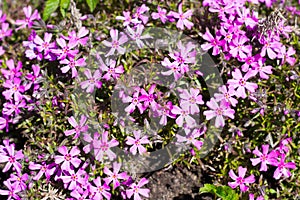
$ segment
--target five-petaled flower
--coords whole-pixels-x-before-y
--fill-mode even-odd
[[[235,182],[228,182],[228,185],[233,189],[239,186],[241,191],[244,192],[245,192],[250,188],[244,184],[250,184],[255,182],[255,178],[254,175],[250,175],[249,177],[245,178],[244,178],[246,174],[247,168],[242,168],[244,167],[240,166],[238,168],[238,176],[234,173],[232,169],[230,170],[229,175],[234,181]]]

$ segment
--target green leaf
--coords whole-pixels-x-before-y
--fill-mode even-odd
[[[202,193],[215,193],[216,191],[216,186],[215,186],[211,184],[204,184],[204,187],[200,188],[199,192]]]
[[[43,13],[43,19],[44,21],[48,19],[52,13],[56,11],[59,5],[60,1],[61,0],[47,0],[46,3]]]
[[[63,17],[65,17],[66,13],[66,10],[69,8],[70,0],[60,0],[60,11]]]
[[[96,7],[96,6],[99,1],[100,0],[86,0],[87,3],[90,9],[90,12],[93,12]]]

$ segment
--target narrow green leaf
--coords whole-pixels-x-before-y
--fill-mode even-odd
[[[68,9],[69,8],[70,0],[60,0],[60,7],[64,9]]]
[[[99,0],[86,0],[87,3],[90,9],[90,12],[93,12],[96,7],[97,3],[98,5]]]
[[[48,19],[52,13],[56,11],[59,5],[60,1],[61,0],[47,0],[46,3],[43,13],[43,19],[44,21]]]

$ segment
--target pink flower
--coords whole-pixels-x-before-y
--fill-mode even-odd
[[[141,90],[139,90],[135,92],[134,93],[132,97],[131,96],[123,97],[122,99],[124,104],[125,103],[130,103],[130,105],[125,108],[125,112],[130,113],[132,113],[136,108],[136,106],[139,110],[141,114],[143,113],[145,109],[141,102],[140,103],[139,96],[139,91]]]
[[[123,11],[123,16],[117,16],[116,19],[119,20],[123,20],[124,22],[123,21],[123,26],[125,26],[125,27],[131,24],[131,23],[136,24],[140,23],[140,21],[136,18],[132,18],[130,12]]]
[[[185,90],[182,91],[180,95],[179,95],[181,99],[180,104],[181,107],[185,107],[189,109],[189,111],[191,114],[195,114],[200,112],[199,106],[196,104],[204,104],[204,102],[202,99],[202,95],[198,93],[200,93],[199,89],[192,88],[191,87],[189,91],[185,89]]]
[[[248,168],[244,168],[240,166],[238,168],[238,176],[234,173],[232,169],[230,170],[229,175],[234,181],[235,182],[228,182],[228,185],[233,189],[239,186],[242,192],[246,192],[247,191],[249,187],[244,184],[248,184],[256,182],[255,181],[255,179],[254,175],[250,175],[249,177],[245,178],[244,179],[247,169]]]
[[[62,64],[66,65],[61,68],[62,73],[67,73],[71,68],[72,74],[72,78],[76,77],[78,76],[78,72],[76,68],[77,67],[81,67],[86,66],[86,63],[84,58],[74,59],[76,58],[70,57],[69,59],[65,58],[64,60],[60,60],[60,64]]]
[[[250,45],[244,45],[244,43],[245,43],[249,40],[246,36],[242,35],[240,36],[238,36],[234,37],[229,46],[230,50],[229,53],[234,57],[246,58],[248,53],[249,54],[250,54],[252,50],[252,46]]]
[[[88,129],[88,125],[85,125],[87,119],[86,116],[82,115],[81,114],[80,124],[79,124],[76,122],[74,117],[73,116],[69,118],[68,117],[68,121],[74,128],[75,129],[68,130],[64,132],[66,136],[67,136],[71,135],[75,133],[74,139],[79,137],[80,133],[82,132],[86,132]]]
[[[0,163],[6,163],[6,164],[2,171],[5,172],[7,172],[12,166],[14,167],[14,171],[16,171],[19,173],[21,173],[22,167],[21,163],[18,162],[18,160],[20,160],[24,158],[24,153],[23,155],[22,150],[16,151],[15,150],[15,144],[9,144],[9,142],[3,142],[4,144],[5,145],[2,153],[0,151]]]
[[[13,102],[7,102],[3,104],[4,108],[3,108],[2,112],[4,115],[8,115],[9,116],[13,114],[11,113],[15,113],[15,115],[17,115],[22,111],[19,109],[27,107],[26,106],[26,102],[24,100],[20,100],[22,101],[11,103]]]
[[[114,162],[113,165],[113,171],[109,170],[109,168],[105,166],[103,170],[104,173],[109,176],[108,178],[104,178],[105,183],[108,185],[111,183],[109,182],[113,182],[113,189],[115,189],[120,186],[120,184],[119,179],[126,180],[129,178],[129,177],[126,172],[123,172],[119,173],[121,166],[121,164],[116,162]]]
[[[246,26],[252,28],[256,25],[258,20],[250,15],[250,9],[248,8],[242,7],[240,11],[240,9],[236,9],[237,11],[237,13],[239,17],[237,20],[239,22],[243,24],[244,22]],[[254,14],[257,15],[257,13]]]
[[[31,28],[33,24],[33,21],[36,20],[40,19],[40,18],[39,14],[37,10],[33,10],[35,11],[32,13],[32,9],[31,6],[27,6],[29,7],[24,7],[23,10],[25,14],[25,20],[16,20],[16,25],[20,25],[21,26],[16,29],[17,30],[27,27],[25,26],[28,26],[28,28]]]
[[[181,143],[185,143],[185,145],[193,144],[198,150],[200,150],[203,144],[203,142],[195,138],[201,137],[200,136],[204,133],[195,128],[192,132],[190,129],[185,129],[185,134],[187,135],[183,136],[178,134],[176,134],[177,142]]]
[[[282,46],[283,45],[279,42],[273,39],[265,39],[267,40],[262,40],[262,42],[261,42],[264,46],[262,47],[260,55],[264,58],[267,52],[269,58],[271,59],[275,59],[277,57],[277,53],[276,55],[275,50],[276,52],[280,51],[280,50]]]
[[[171,110],[173,106],[171,101],[170,101],[163,105],[163,106],[158,104],[157,106],[158,106],[156,110],[158,116],[161,116],[161,118],[159,122],[160,124],[165,126],[167,123],[167,117],[174,118],[172,119],[176,118],[176,115],[175,115],[171,113]]]
[[[137,19],[141,19],[144,25],[145,24],[146,24],[148,20],[148,17],[142,14],[144,14],[144,13],[149,11],[149,7],[147,7],[144,3],[142,6],[138,7],[136,11],[133,15],[133,17]]]
[[[224,85],[223,84],[220,88],[219,86],[219,91],[222,93],[215,93],[214,96],[216,101],[219,102],[225,100],[223,101],[229,102],[234,108],[238,102],[235,98],[232,97],[236,95],[236,94],[235,90],[232,88],[226,89],[228,88]]]
[[[171,112],[176,115],[179,115],[176,120],[176,124],[180,127],[182,127],[184,123],[185,122],[188,127],[192,127],[196,125],[196,122],[194,118],[190,116],[189,107],[185,107],[181,106],[182,107],[174,106],[173,105]]]
[[[277,155],[275,151],[271,151],[268,155],[269,145],[262,145],[263,152],[258,151],[258,150],[257,146],[253,152],[253,154],[254,154],[260,158],[251,158],[252,165],[255,166],[259,163],[261,163],[260,171],[267,171],[267,164],[275,165],[273,164],[277,162],[276,161]]]
[[[134,200],[141,200],[140,194],[141,195],[147,198],[149,197],[150,190],[149,189],[141,188],[143,186],[148,183],[148,180],[146,178],[142,178],[137,184],[135,183],[134,183],[130,185],[130,189],[127,189],[126,192],[127,197],[130,198],[131,198],[133,194],[134,198]]]
[[[34,72],[29,73],[24,77],[29,80],[29,83],[25,86],[25,90],[31,89],[30,88],[33,84],[34,86],[34,88],[32,89],[36,90],[41,86],[37,85],[42,81],[38,79],[40,76],[40,67],[37,65],[32,65],[32,71]]]
[[[68,171],[72,169],[71,167],[71,163],[75,168],[78,168],[81,162],[81,160],[76,156],[80,154],[80,150],[75,146],[71,148],[70,153],[68,149],[66,146],[62,146],[58,148],[58,152],[63,155],[58,155],[54,156],[55,162],[57,164],[63,163],[61,165],[61,169],[64,170]]]
[[[42,176],[44,173],[46,178],[48,180],[50,180],[51,177],[54,173],[56,169],[55,164],[56,163],[49,164],[49,165],[44,162],[41,164],[36,164],[32,162],[30,162],[29,165],[29,169],[32,170],[40,170],[33,178],[33,180],[39,180]]]
[[[114,54],[116,50],[120,54],[124,54],[126,50],[126,49],[120,46],[128,41],[128,40],[127,36],[124,34],[123,33],[119,39],[118,38],[118,30],[112,29],[110,31],[110,35],[112,39],[112,42],[109,42],[105,40],[102,42],[105,46],[110,47],[111,47],[110,51],[104,56],[107,57]]]
[[[142,35],[144,28],[144,26],[140,24],[139,23],[136,27],[135,32],[131,27],[127,26],[127,30],[132,40],[134,40],[139,48],[143,48],[144,46],[143,39],[147,39],[151,38],[151,36],[147,34],[143,35]]]
[[[119,145],[119,142],[115,139],[110,139],[112,140],[108,141],[108,133],[106,130],[102,135],[101,140],[89,140],[93,142],[93,146],[95,155],[95,159],[99,161],[103,161],[104,156],[107,155],[110,161],[114,160],[116,158],[116,154],[111,150],[111,148]],[[99,139],[99,136],[98,137]]]
[[[178,62],[176,61],[175,61],[171,63],[169,59],[170,58],[164,58],[164,60],[160,63],[165,67],[170,69],[169,71],[161,72],[162,75],[168,76],[172,74],[174,75],[175,81],[176,81],[183,75],[181,71],[181,69]]]
[[[1,72],[3,76],[7,79],[13,79],[15,77],[20,77],[22,75],[22,71],[21,73],[20,71],[22,67],[22,63],[20,60],[15,68],[14,60],[12,59],[10,59],[6,61],[6,65],[8,68],[8,70],[4,69],[1,69]]]
[[[18,187],[22,190],[26,190],[27,188],[26,181],[27,181],[29,177],[27,173],[23,174],[23,175],[19,173],[15,174],[10,174],[10,176],[9,180],[12,181],[13,181],[17,183],[17,187]]]
[[[96,70],[93,76],[92,75],[90,69],[86,69],[84,72],[84,73],[88,79],[89,80],[84,81],[80,83],[82,89],[86,89],[86,92],[91,93],[93,93],[94,89],[94,87],[101,88],[102,84],[101,80],[100,82],[101,74],[99,70]]]
[[[263,66],[266,59],[265,58],[261,58],[263,59],[258,60],[258,64],[250,69],[249,71],[251,74],[251,76],[255,76],[258,72],[260,76],[260,78],[264,79],[268,79],[270,77],[267,75],[272,74],[272,69],[273,67],[269,65],[267,66]]]
[[[193,15],[192,10],[189,10],[184,13],[183,14],[182,7],[182,3],[180,3],[178,9],[178,13],[177,13],[173,11],[170,12],[169,15],[173,16],[173,17],[178,19],[176,26],[178,28],[182,30],[184,30],[184,26],[185,26],[189,29],[191,29],[192,28],[194,24],[187,19]]]
[[[158,12],[159,13],[153,12],[151,15],[153,19],[157,19],[160,18],[160,20],[161,20],[163,24],[168,20],[168,17],[166,15],[167,12],[166,9],[162,9],[159,5],[157,8]]]
[[[11,183],[11,181],[9,180],[5,181],[3,183],[8,189],[9,190],[4,190],[0,189],[0,195],[4,195],[8,196],[7,200],[13,199],[20,200],[22,199],[16,194],[19,193],[21,191],[22,191],[20,187],[18,187],[18,183],[17,182]]]
[[[106,185],[108,184],[103,183],[105,184],[102,185],[100,176],[99,178],[98,176],[97,178],[93,180],[93,182],[95,186],[91,185],[89,185],[89,189],[91,193],[92,199],[95,200],[102,200],[104,196],[107,200],[110,200],[111,196],[111,195],[110,191],[109,193],[110,187]]]
[[[209,43],[202,44],[201,47],[204,51],[206,51],[212,48],[213,46],[213,51],[212,55],[216,56],[217,55],[220,53],[220,49],[225,43],[225,41],[224,40],[220,41],[221,37],[222,36],[218,36],[218,35],[214,38],[210,32],[208,28],[207,27],[206,32],[203,36],[202,34],[203,39],[209,42]]]
[[[296,164],[293,162],[287,162],[286,164],[285,159],[286,154],[285,156],[285,154],[281,154],[281,158],[279,162],[278,161],[274,164],[277,168],[274,172],[273,178],[274,177],[275,179],[279,179],[282,175],[283,176],[287,178],[291,176],[291,171],[290,173],[289,169],[296,169]]]
[[[232,119],[234,119],[234,115],[235,111],[229,107],[229,105],[225,102],[220,102],[220,105],[218,105],[218,104],[214,98],[211,98],[209,102],[206,103],[207,105],[211,110],[205,111],[202,113],[205,115],[207,120],[211,120],[212,118],[216,117],[215,123],[215,127],[224,127],[225,123],[224,116],[226,116]]]
[[[144,109],[150,106],[152,110],[156,110],[157,104],[155,100],[157,97],[157,95],[155,93],[156,84],[152,84],[149,89],[148,92],[148,93],[142,88],[140,91],[141,95],[139,96],[139,100],[140,102],[144,102]]]
[[[57,44],[62,48],[60,49],[53,49],[50,51],[57,55],[59,60],[64,60],[67,56],[72,58],[76,56],[76,54],[80,51],[77,49],[73,50],[71,50],[77,46],[77,42],[73,41],[69,41],[67,45],[66,41],[62,38],[57,38],[56,40]]]
[[[246,93],[245,89],[249,90],[253,94],[258,87],[259,86],[255,83],[247,82],[247,80],[253,76],[252,72],[250,71],[247,72],[243,78],[241,71],[239,69],[235,69],[235,71],[231,73],[234,79],[227,80],[229,81],[226,82],[230,85],[228,86],[234,88],[237,88],[236,93],[236,95],[237,97],[246,98]]]
[[[150,142],[146,136],[141,137],[141,132],[139,129],[138,131],[134,130],[133,132],[134,136],[134,138],[129,136],[127,136],[126,141],[127,139],[126,144],[128,145],[132,145],[131,149],[130,147],[130,152],[134,155],[136,155],[138,149],[139,154],[143,154],[148,151],[146,149],[143,145],[142,147],[142,144],[149,144]]]
[[[296,58],[292,57],[290,57],[296,53],[296,52],[294,48],[290,46],[289,46],[288,50],[286,50],[286,46],[282,46],[282,48],[280,48],[280,52],[279,53],[278,58],[282,58],[281,65],[285,64],[285,62],[289,63],[292,67],[295,64],[296,60]]]
[[[51,55],[47,55],[52,51],[50,50],[56,47],[55,42],[50,42],[52,38],[52,34],[46,32],[44,35],[44,40],[42,40],[37,34],[34,39],[34,43],[38,45],[36,47],[39,52],[44,52],[44,55],[47,60],[50,56]]]
[[[120,75],[124,73],[124,69],[122,65],[116,66],[116,61],[112,60],[110,60],[109,63],[109,67],[103,63],[100,67],[100,70],[101,68],[102,72],[106,72],[103,76],[102,78],[108,81],[109,80],[112,78],[114,79],[118,79],[120,76]]]
[[[80,169],[76,172],[76,174],[74,170],[71,170],[67,171],[65,175],[60,176],[60,178],[67,187],[69,185],[68,189],[72,191],[72,190],[76,190],[77,187],[80,187],[80,185],[85,185],[87,181],[87,174],[85,170],[81,169]]]
[[[9,24],[7,23],[2,23],[0,33],[0,40],[2,40],[6,37],[7,37],[11,36],[12,33],[12,29],[9,29]]]
[[[89,38],[87,35],[89,32],[89,30],[84,27],[81,27],[78,32],[77,34],[75,30],[74,30],[70,32],[68,32],[68,37],[67,37],[63,35],[61,37],[66,40],[68,40],[72,43],[74,42],[77,44],[75,45],[82,44],[80,45],[85,46]]]
[[[21,84],[21,79],[19,78],[14,78],[11,80],[7,80],[3,83],[3,87],[8,88],[10,89],[2,92],[2,93],[8,101],[9,100],[14,96],[14,100],[17,101],[21,101],[23,99],[23,95],[20,93],[23,93],[25,91],[25,87],[22,85]]]

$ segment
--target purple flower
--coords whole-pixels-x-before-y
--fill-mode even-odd
[[[118,186],[119,188],[120,184],[119,179],[126,180],[128,179],[128,176],[126,172],[123,172],[119,173],[121,166],[121,164],[116,162],[114,162],[113,165],[113,171],[109,170],[109,168],[105,166],[103,170],[104,173],[110,177],[104,178],[105,183],[108,185],[111,183],[109,182],[113,182],[113,187],[114,191]]]
[[[165,67],[170,69],[169,71],[161,72],[162,75],[168,76],[172,74],[174,75],[175,81],[176,81],[182,76],[181,69],[178,62],[176,61],[175,61],[171,63],[169,59],[170,58],[164,58],[164,60],[160,63]]]
[[[296,52],[294,48],[290,46],[288,49],[289,50],[286,50],[286,46],[282,46],[282,48],[280,48],[280,51],[278,55],[279,56],[277,57],[282,59],[281,64],[281,65],[285,64],[285,62],[289,63],[291,66],[295,66],[294,65],[296,61],[296,58],[292,57],[290,57],[296,53]]]
[[[97,70],[95,71],[93,77],[90,70],[91,69],[86,69],[84,72],[84,73],[88,79],[89,80],[84,81],[80,83],[82,89],[86,89],[86,92],[91,93],[93,93],[95,85],[97,88],[101,88],[102,84],[101,80],[100,82],[101,74],[99,70]]]
[[[26,173],[22,175],[20,174],[11,174],[9,180],[17,183],[17,187],[18,187],[22,190],[26,190],[27,187],[26,182],[27,181],[29,177],[27,173]]]
[[[248,8],[243,7],[240,9],[236,9],[237,13],[239,17],[239,18],[236,20],[242,24],[245,23],[246,26],[252,28],[257,25],[257,22],[258,20],[250,15],[250,9]],[[254,14],[257,15],[257,12]]]
[[[216,117],[215,126],[216,127],[224,127],[225,123],[224,116],[226,116],[232,119],[234,119],[234,115],[235,111],[228,106],[225,102],[220,102],[220,105],[218,105],[218,104],[214,98],[211,98],[209,102],[206,103],[207,105],[211,110],[205,111],[203,113],[206,117],[207,120],[209,120],[215,117]]]
[[[105,184],[105,183],[102,185],[100,176],[99,178],[98,176],[97,178],[93,180],[93,182],[95,186],[91,185],[89,185],[89,189],[92,195],[92,199],[95,200],[101,200],[103,199],[103,195],[106,199],[110,200],[111,196],[111,195],[110,191],[109,193],[110,187]]]
[[[181,72],[184,73],[188,71],[187,65],[185,64],[195,64],[195,59],[196,53],[195,46],[193,43],[189,42],[185,45],[184,46],[180,40],[177,44],[177,49],[178,47],[179,51],[174,51],[170,53],[169,52],[169,56],[175,60],[180,66],[181,64]]]
[[[60,64],[66,65],[61,68],[62,73],[67,73],[71,68],[72,74],[72,78],[76,77],[78,76],[78,72],[76,68],[77,66],[80,67],[86,66],[86,63],[84,58],[76,59],[72,57],[68,58],[70,59],[65,58],[65,59],[60,61]]]
[[[149,11],[149,7],[147,7],[144,3],[142,6],[138,7],[136,11],[133,15],[133,17],[137,19],[141,19],[144,24],[146,24],[148,20],[148,17],[142,14],[144,14],[144,13]]]
[[[143,113],[145,109],[141,102],[140,103],[139,96],[139,92],[141,90],[139,90],[135,92],[134,91],[132,98],[131,96],[127,96],[122,98],[123,103],[130,103],[130,105],[129,105],[125,108],[125,112],[130,113],[132,113],[135,109],[137,106],[141,114]]]
[[[110,51],[104,56],[107,57],[114,54],[115,52],[115,50],[117,50],[119,54],[124,54],[126,50],[126,49],[120,46],[128,41],[128,39],[127,37],[124,33],[118,40],[118,30],[112,29],[110,31],[110,35],[112,39],[112,42],[109,42],[105,40],[102,42],[105,46],[110,47],[111,47]]]
[[[228,80],[227,82],[229,85],[229,87],[236,88],[237,88],[236,92],[236,96],[238,97],[245,98],[247,97],[245,89],[249,90],[250,92],[254,93],[258,86],[256,83],[247,82],[247,80],[253,76],[252,72],[250,71],[247,72],[243,78],[241,71],[240,70],[236,68],[234,72],[232,72],[233,79]]]
[[[80,124],[78,124],[73,116],[69,118],[68,117],[68,121],[74,128],[75,129],[67,130],[64,132],[66,136],[67,136],[71,135],[75,133],[74,139],[78,138],[81,132],[86,132],[88,129],[88,125],[85,125],[87,119],[86,116],[82,115],[81,114]]]
[[[262,47],[260,55],[264,58],[267,52],[269,58],[271,59],[275,59],[277,57],[277,53],[276,55],[275,51],[278,52],[279,52],[282,46],[283,45],[279,42],[273,39],[272,40],[270,39],[265,40],[261,40],[263,41],[261,42],[264,46]]]
[[[33,24],[33,21],[36,20],[40,19],[40,18],[39,14],[37,10],[33,10],[35,11],[32,13],[32,9],[31,6],[27,6],[29,7],[24,7],[23,10],[25,14],[25,20],[16,20],[16,25],[17,25],[21,26],[19,27],[15,30],[23,29],[21,28],[26,28],[27,25],[29,29],[30,28],[31,28]]]
[[[47,60],[50,55],[47,55],[52,51],[50,50],[56,47],[56,46],[55,42],[50,42],[52,38],[52,34],[46,32],[44,35],[44,40],[42,40],[37,34],[34,39],[34,43],[37,45],[36,47],[39,52],[44,52],[44,55]]]
[[[8,102],[3,104],[4,108],[3,108],[2,112],[4,115],[8,115],[9,116],[13,114],[11,113],[15,113],[15,115],[17,115],[21,112],[20,108],[25,108],[26,106],[26,104],[24,100],[20,100],[22,101],[11,103],[13,102]]]
[[[165,23],[168,19],[167,15],[166,17],[167,12],[166,9],[162,9],[160,6],[157,7],[158,13],[154,12],[151,14],[152,18],[155,20],[159,18],[160,18],[160,19],[164,25]]]
[[[34,86],[34,90],[37,90],[39,87],[38,83],[41,82],[38,78],[40,75],[40,67],[37,65],[32,65],[33,74],[32,72],[27,74],[27,75],[24,77],[30,81],[25,87],[25,90],[31,89],[30,88],[33,84]]]
[[[136,27],[136,29],[134,30],[129,26],[127,26],[127,30],[129,34],[129,35],[133,41],[134,40],[137,44],[137,45],[139,48],[143,48],[144,46],[143,39],[148,39],[152,37],[148,34],[142,35],[144,28],[144,26],[140,24],[139,23]]]
[[[185,26],[189,29],[191,29],[192,28],[194,24],[190,21],[187,19],[191,17],[193,13],[192,10],[189,10],[184,13],[183,14],[182,7],[182,3],[180,3],[178,9],[178,13],[177,13],[173,11],[172,11],[168,14],[172,16],[177,19],[178,19],[176,26],[178,28],[182,30],[184,30],[184,26]]]
[[[22,67],[22,62],[19,61],[16,67],[15,68],[14,60],[12,59],[6,61],[6,65],[8,68],[8,70],[5,69],[1,69],[1,72],[3,76],[7,79],[13,79],[15,77],[20,77],[22,75],[22,71],[21,73],[20,70]]]
[[[258,150],[257,146],[253,152],[253,154],[254,154],[260,158],[251,158],[252,165],[255,166],[259,163],[261,163],[260,171],[267,171],[267,164],[275,165],[273,164],[277,162],[276,161],[277,155],[275,151],[271,151],[268,155],[269,145],[262,145],[262,152],[258,151]]]
[[[61,48],[62,49],[51,49],[51,52],[57,55],[59,60],[64,60],[67,56],[70,57],[74,58],[79,51],[78,49],[73,50],[71,50],[77,46],[77,42],[73,41],[69,41],[67,45],[66,41],[62,38],[57,38],[56,41]]]
[[[225,100],[223,101],[229,102],[234,108],[238,102],[235,98],[232,97],[236,95],[236,94],[235,90],[232,88],[226,89],[228,88],[224,85],[223,84],[220,88],[219,86],[219,91],[222,93],[215,93],[214,96],[216,101],[219,102]]]
[[[8,180],[3,182],[4,184],[8,189],[9,190],[4,190],[0,189],[0,195],[6,195],[8,196],[7,200],[13,199],[12,198],[17,200],[21,200],[21,198],[16,194],[22,190],[20,189],[22,188],[18,187],[18,183],[17,182],[11,183],[10,180]]]
[[[124,69],[122,65],[120,65],[116,67],[116,61],[112,60],[110,60],[109,63],[109,67],[107,66],[103,63],[100,67],[100,68],[102,72],[106,72],[103,76],[102,78],[108,81],[109,79],[110,81],[111,77],[115,79],[119,78],[120,76],[124,71]]]
[[[136,24],[140,23],[140,21],[136,18],[132,18],[130,12],[123,11],[123,15],[125,16],[117,16],[116,19],[119,20],[123,20],[124,22],[123,21],[123,26],[127,26],[131,24],[131,23]]]
[[[250,54],[252,50],[252,46],[250,45],[244,45],[244,43],[245,43],[249,40],[246,36],[242,35],[241,36],[237,36],[233,38],[233,39],[229,45],[230,50],[229,53],[234,57],[246,58],[248,53],[249,54]]]
[[[206,51],[212,48],[213,46],[213,51],[212,55],[216,56],[217,55],[220,53],[220,49],[225,43],[225,41],[224,40],[220,41],[221,37],[222,36],[218,36],[218,35],[214,38],[208,29],[207,27],[206,32],[203,36],[202,36],[204,40],[208,41],[209,43],[202,44],[201,47],[204,51]]]
[[[260,78],[264,79],[268,79],[270,77],[267,75],[272,74],[272,69],[273,67],[269,65],[267,66],[263,66],[263,62],[264,63],[266,59],[265,58],[261,58],[263,59],[258,60],[258,64],[250,69],[249,71],[251,74],[251,76],[255,76],[258,72],[260,76]]]
[[[90,37],[86,36],[89,32],[89,30],[84,27],[81,27],[78,32],[77,34],[75,30],[74,30],[70,32],[68,32],[68,37],[67,37],[63,35],[61,37],[66,40],[68,40],[72,43],[74,42],[77,44],[75,45],[82,44],[80,45],[85,46],[89,38]]]
[[[178,134],[176,134],[177,142],[182,143],[188,144],[186,145],[192,144],[199,150],[200,150],[203,144],[203,142],[195,138],[201,137],[200,136],[204,133],[201,133],[198,129],[194,129],[192,132],[190,129],[185,129],[185,134],[187,135],[183,136],[182,136]]]
[[[95,159],[102,162],[104,157],[106,154],[111,161],[115,159],[116,158],[116,154],[111,150],[111,148],[119,145],[119,142],[115,139],[108,141],[108,131],[105,131],[102,135],[101,140],[98,140],[99,136],[100,136],[99,133],[96,133],[97,136],[96,139],[88,138],[90,140],[85,140],[88,142],[92,142],[94,150],[95,155]]]
[[[155,101],[155,100],[157,97],[157,95],[155,93],[156,84],[152,84],[149,89],[148,92],[148,93],[142,88],[140,91],[141,95],[139,97],[139,101],[144,103],[144,109],[150,106],[152,110],[156,110],[157,104]]]
[[[290,173],[289,169],[296,169],[296,164],[293,162],[287,162],[286,164],[285,159],[286,154],[285,156],[285,154],[281,154],[281,158],[279,162],[278,161],[274,164],[277,168],[274,172],[273,178],[274,177],[275,179],[279,179],[282,175],[283,176],[287,178],[291,176],[291,171]]]
[[[3,142],[4,144],[5,145],[2,153],[0,153],[0,163],[6,163],[6,164],[2,171],[5,172],[7,172],[11,167],[12,166],[14,167],[14,171],[16,171],[21,174],[22,164],[16,161],[20,160],[24,158],[22,151],[23,150],[15,151],[15,146],[16,145]]]
[[[6,37],[8,37],[12,35],[12,29],[9,29],[9,24],[7,23],[2,23],[0,33],[0,40],[2,40]]]
[[[187,126],[189,127],[193,127],[196,123],[195,119],[194,118],[190,116],[189,107],[183,107],[173,106],[171,112],[176,115],[179,115],[176,120],[176,124],[180,127],[182,127],[184,122],[186,122]]]
[[[134,200],[141,200],[140,194],[141,195],[147,198],[149,197],[150,190],[149,189],[141,188],[143,186],[148,183],[148,180],[146,178],[142,178],[137,184],[135,183],[134,183],[130,185],[130,189],[127,189],[126,192],[127,197],[130,198],[131,198],[133,194],[134,198]]]
[[[198,93],[200,93],[199,89],[192,88],[191,87],[189,91],[187,90],[186,89],[181,92],[180,96],[181,100],[180,101],[180,105],[181,107],[185,107],[189,109],[189,111],[191,114],[195,114],[200,112],[199,108],[197,104],[204,104],[204,102],[202,99],[202,95]]]
[[[234,173],[232,169],[230,170],[229,175],[234,181],[235,182],[228,182],[228,185],[233,189],[239,186],[242,192],[246,192],[248,190],[248,186],[244,185],[247,184],[253,183],[255,182],[255,178],[254,175],[250,175],[249,177],[245,178],[244,179],[247,169],[248,168],[244,168],[240,166],[238,168],[238,176]]]
[[[55,163],[50,164],[46,164],[44,161],[42,164],[38,164],[31,162],[29,164],[29,169],[32,170],[40,170],[33,178],[33,180],[38,180],[43,176],[41,175],[45,174],[46,179],[49,180],[51,176],[52,175],[53,175],[56,169],[55,164]]]
[[[87,174],[84,169],[80,169],[76,172],[76,174],[74,170],[71,170],[67,171],[65,175],[60,176],[60,178],[66,186],[69,185],[68,189],[72,191],[73,190],[77,190],[75,189],[81,185],[85,185],[88,179]]]
[[[165,126],[167,123],[167,117],[174,118],[172,119],[176,118],[176,115],[171,112],[173,106],[171,101],[167,102],[166,104],[162,106],[158,104],[157,110],[156,110],[158,115],[161,116],[160,122],[159,122],[160,124]]]
[[[9,88],[9,90],[3,91],[2,94],[4,95],[7,100],[11,100],[12,96],[14,96],[14,100],[17,101],[21,101],[23,97],[22,93],[25,91],[25,87],[22,85],[21,84],[21,79],[16,77],[11,80],[7,80],[3,83],[3,87],[8,88]]]
[[[81,162],[81,160],[76,156],[80,154],[80,150],[76,146],[72,147],[71,151],[69,152],[67,147],[66,146],[62,146],[58,148],[58,152],[62,154],[62,156],[58,155],[54,156],[55,160],[55,163],[58,164],[62,163],[61,165],[61,169],[64,170],[69,171],[71,166],[70,164],[71,164],[76,168],[78,168]]]
[[[141,137],[141,130],[134,130],[133,132],[134,138],[129,136],[127,136],[126,140],[126,144],[128,145],[132,145],[131,149],[130,147],[130,152],[134,155],[136,155],[138,149],[139,154],[141,154],[141,155],[147,152],[146,148],[142,145],[144,144],[148,144],[151,142],[147,139],[149,138],[146,136]]]

